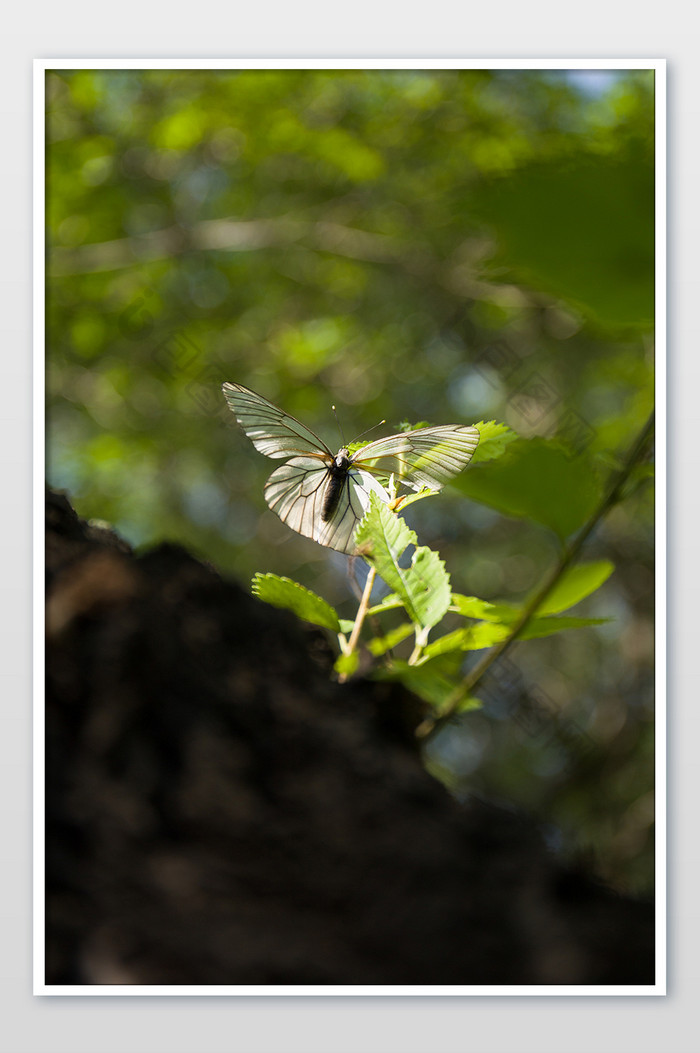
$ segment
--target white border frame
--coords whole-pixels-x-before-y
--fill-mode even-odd
[[[34,751],[33,796],[33,995],[104,996],[452,996],[619,996],[666,994],[667,769],[666,762],[666,612],[667,513],[666,196],[666,61],[662,59],[345,59],[86,59],[34,59],[33,289],[34,293],[33,386],[33,438],[33,735]],[[45,981],[44,820],[45,765],[44,678],[44,579],[45,391],[45,73],[54,69],[450,69],[654,70],[655,74],[656,266],[655,304],[656,308],[656,434],[657,468],[655,527],[656,571],[655,679],[656,687],[655,754],[656,826],[656,982],[652,985],[442,985],[304,985],[47,985]]]

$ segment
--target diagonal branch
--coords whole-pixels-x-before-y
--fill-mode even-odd
[[[430,738],[453,717],[461,701],[472,692],[488,670],[511,646],[553,589],[566,569],[575,561],[587,539],[598,524],[620,499],[625,484],[634,468],[645,456],[654,431],[654,414],[652,413],[637,438],[619,471],[613,475],[609,488],[581,530],[566,548],[540,588],[523,610],[506,638],[488,651],[456,688],[438,717],[425,719],[415,733],[422,739]]]

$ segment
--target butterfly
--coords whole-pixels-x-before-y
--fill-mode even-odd
[[[369,442],[351,455],[345,445],[335,455],[313,431],[260,395],[240,384],[224,383],[222,390],[229,406],[243,430],[258,451],[273,459],[284,459],[285,463],[273,472],[264,487],[264,495],[268,505],[291,529],[323,545],[348,554],[354,551],[354,533],[369,506],[370,493],[374,493],[387,504],[391,497],[375,476],[386,478],[392,475],[414,489],[439,489],[468,464],[479,441],[479,431],[473,426],[451,425],[422,428]]]

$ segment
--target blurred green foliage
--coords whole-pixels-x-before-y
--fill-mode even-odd
[[[418,503],[407,517],[420,542],[440,551],[457,592],[516,604],[534,589],[566,538],[590,514],[614,462],[630,446],[653,406],[653,74],[643,71],[182,71],[58,69],[47,74],[47,297],[48,471],[50,483],[68,490],[82,516],[108,519],[135,545],[177,539],[240,580],[268,570],[300,580],[350,617],[355,609],[345,558],[293,534],[264,506],[261,486],[273,467],[239,432],[219,390],[225,379],[256,389],[338,446],[332,403],[349,438],[385,417],[392,431],[403,421],[441,423],[503,420],[521,436],[498,459],[474,464],[437,500]],[[518,645],[512,655],[525,684],[559,715],[538,730],[514,718],[501,693],[432,743],[427,763],[458,793],[474,790],[540,813],[555,845],[587,851],[601,875],[626,889],[647,889],[652,881],[653,691],[653,495],[641,472],[639,488],[601,526],[587,546],[586,559],[613,562],[617,571],[575,613],[611,622]]]

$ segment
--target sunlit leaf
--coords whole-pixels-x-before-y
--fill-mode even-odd
[[[290,579],[272,574],[257,573],[252,580],[252,592],[260,599],[274,606],[291,610],[301,619],[310,623],[339,632],[341,627],[336,611],[323,599],[311,591]]]
[[[609,577],[614,570],[614,564],[606,560],[574,565],[565,572],[549,595],[536,611],[538,615],[557,614],[572,607],[599,588]]]
[[[448,575],[438,554],[425,547],[415,548],[410,567],[402,567],[399,562],[407,547],[417,541],[416,535],[401,518],[392,513],[372,494],[370,498],[370,507],[357,530],[355,537],[357,545],[363,549],[365,556],[375,567],[379,575],[401,600],[411,620],[426,629],[437,624],[448,610],[451,597]]]
[[[426,487],[415,493],[407,493],[401,496],[398,506],[399,511],[403,512],[404,509],[417,501],[430,497],[438,496],[442,491],[431,489]]]
[[[474,425],[480,433],[480,440],[472,458],[472,465],[476,463],[491,460],[502,455],[509,444],[517,439],[517,435],[506,424],[493,421],[479,422]]]
[[[466,617],[496,622],[501,620],[496,606],[490,602],[474,597],[467,596],[453,592],[452,597],[451,610]]]
[[[359,652],[354,650],[351,654],[344,653],[338,656],[334,663],[334,670],[338,673],[345,676],[351,676],[356,672],[359,665]]]
[[[531,617],[525,628],[518,635],[518,640],[524,640],[545,637],[564,630],[582,628],[606,623],[611,619],[601,618],[580,618],[569,616],[544,615]],[[515,624],[522,614],[523,608],[518,606],[502,603],[493,604],[493,613],[498,616],[502,628],[507,630]]]
[[[386,596],[378,603],[368,609],[368,615],[372,615],[380,613],[384,611],[395,609],[404,606],[401,600],[394,592]]]
[[[504,639],[509,635],[509,627],[501,624],[481,622],[471,626],[453,631],[433,641],[423,649],[422,661],[453,651],[459,651],[478,650],[490,647]]]
[[[414,624],[410,622],[406,622],[389,631],[386,635],[372,639],[367,645],[369,651],[375,656],[379,656],[384,654],[396,646],[413,633],[414,629]]]
[[[454,712],[457,714],[472,711],[483,708],[483,703],[477,696],[468,695],[455,705]]]

